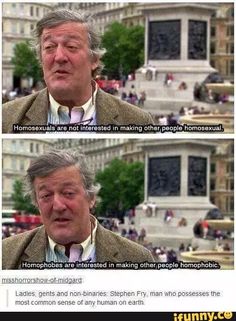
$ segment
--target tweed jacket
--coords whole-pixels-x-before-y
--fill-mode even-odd
[[[21,269],[21,262],[25,261],[26,262],[36,263],[45,261],[45,257],[47,241],[47,238],[44,226],[7,238],[2,241],[2,269]],[[149,250],[106,229],[99,224],[98,225],[96,235],[96,262],[123,262],[127,261],[132,262],[154,262],[154,259]]]
[[[46,125],[47,121],[49,104],[48,92],[47,88],[38,92],[22,98],[3,104],[2,121],[3,121],[2,128],[2,133],[13,133],[13,124],[26,125]],[[123,101],[118,98],[106,93],[100,89],[98,89],[95,105],[96,107],[96,115],[97,125],[129,125],[133,124],[138,125],[142,125],[155,124],[150,114],[133,105]]]

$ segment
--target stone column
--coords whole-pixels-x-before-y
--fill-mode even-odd
[[[171,140],[149,141],[144,142],[142,146],[146,153],[146,161],[149,164],[145,164],[146,171],[145,190],[146,200],[150,202],[157,202],[160,208],[164,209],[172,206],[183,210],[186,208],[196,208],[200,209],[213,208],[210,202],[209,187],[210,183],[209,179],[210,169],[210,152],[215,144],[200,140],[173,139]],[[157,172],[153,173],[154,169]]]
[[[150,205],[154,203],[157,205],[157,215],[147,216],[143,210],[143,204],[139,205],[136,210],[137,216],[136,220],[137,228],[145,227],[148,231],[149,237],[153,236],[153,240],[157,240],[157,238],[174,239],[183,239],[190,240],[193,235],[193,226],[199,218],[204,218],[207,212],[216,206],[210,202],[210,159],[211,151],[215,145],[214,142],[192,139],[163,139],[159,140],[146,140],[139,143],[146,154],[145,161],[145,201]],[[164,215],[167,209],[171,209],[174,213],[174,217],[171,223],[167,226],[164,222]],[[185,217],[188,226],[178,227],[178,222]]]
[[[206,77],[206,73],[212,72],[214,69],[210,67],[209,61],[210,47],[210,19],[211,15],[216,9],[216,4],[189,4],[191,3],[153,4],[149,3],[142,6],[142,11],[146,18],[145,27],[145,65],[149,64],[157,67],[159,71],[170,72],[184,72],[188,73],[194,71],[198,74],[202,72]]]

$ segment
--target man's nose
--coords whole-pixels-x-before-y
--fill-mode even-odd
[[[59,196],[61,195],[54,195],[53,202],[53,210],[56,211],[62,211],[66,209],[66,205],[64,204],[63,199]]]
[[[67,62],[68,60],[68,56],[67,58],[65,47],[64,49],[62,45],[58,45],[57,49],[56,47],[55,57],[55,61],[59,63]]]

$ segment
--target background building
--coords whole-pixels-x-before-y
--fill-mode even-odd
[[[234,81],[234,3],[218,3],[219,7],[213,16],[211,20],[211,63],[212,67],[216,68],[223,77],[223,78],[232,82]]]
[[[215,149],[211,157],[211,188],[211,199],[212,203],[216,205],[222,212],[225,216],[229,216],[233,217],[234,213],[234,144],[233,140],[220,140],[219,144]]]
[[[4,139],[2,146],[2,206],[4,210],[12,209],[12,203],[11,196],[13,191],[13,187],[15,180],[23,178],[29,165],[31,160],[39,155],[44,153],[51,145],[50,140],[18,139]]]
[[[144,17],[141,10],[142,8],[142,3],[117,2],[112,2],[96,3],[90,2],[88,3],[59,3],[55,6],[60,7],[68,8],[74,10],[80,10],[88,12],[94,15],[95,22],[98,29],[101,33],[105,32],[108,25],[113,22],[117,21],[122,23],[128,27],[139,25],[144,25],[145,21],[144,22]]]
[[[5,89],[10,90],[14,88],[21,87],[21,80],[13,75],[13,66],[11,62],[14,52],[14,48],[16,44],[24,41],[32,39],[32,31],[35,27],[38,20],[43,17],[46,13],[52,9],[53,4],[47,3],[30,3],[12,2],[2,4],[2,88]]]
[[[124,144],[127,139],[83,139],[77,140],[57,139],[59,140],[55,143],[55,147],[61,149],[65,149],[69,148],[76,149],[81,149],[87,156],[89,166],[96,171],[103,170],[107,164],[109,164],[112,159],[116,158],[121,159],[123,155]]]

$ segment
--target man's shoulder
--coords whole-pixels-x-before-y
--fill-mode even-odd
[[[105,228],[100,225],[99,227],[99,231],[103,234],[103,237],[110,246],[114,246],[128,258],[133,258],[131,259],[138,262],[141,261],[154,261],[150,251],[144,247],[144,246],[127,239]]]
[[[103,91],[100,91],[100,92],[107,101],[108,104],[112,104],[111,103],[116,106],[123,109],[126,109],[126,111],[135,112],[141,114],[147,114],[147,112],[142,110],[138,107],[127,102],[121,99],[117,96],[115,96],[111,94],[107,93]]]
[[[31,240],[36,234],[38,232],[43,228],[41,227],[39,227],[19,234],[8,237],[2,240],[2,244],[3,250],[9,247],[17,246],[18,248],[22,244]]]
[[[38,125],[45,124],[47,116],[48,100],[48,93],[47,88],[30,95],[21,98],[17,98],[16,100],[8,102],[3,105],[2,116],[2,129],[3,133],[13,133],[13,124],[24,125]]]
[[[101,90],[100,90],[98,95],[98,99],[101,99],[103,106],[107,106],[109,111],[116,111],[121,119],[121,124],[130,124],[134,123],[135,124],[153,124],[154,122],[153,118],[152,117],[148,112],[143,110],[139,107],[122,100],[118,97],[107,93]]]
[[[45,236],[45,232],[44,225],[40,227],[36,228],[29,231],[25,232],[3,239],[2,244],[2,269],[18,269],[23,258],[30,257],[34,257],[35,262],[39,256],[43,254],[42,248],[44,248],[46,240]]]
[[[108,230],[106,230],[107,234],[117,242],[117,244],[134,249],[143,251],[147,251],[146,250],[143,246],[136,243],[126,238],[121,236],[122,235],[117,234],[112,231]]]
[[[3,104],[3,110],[8,110],[13,108],[17,108],[24,107],[27,105],[31,104],[40,94],[45,93],[46,89],[44,89],[42,90],[37,92],[20,98],[18,98],[14,100],[7,102]]]

